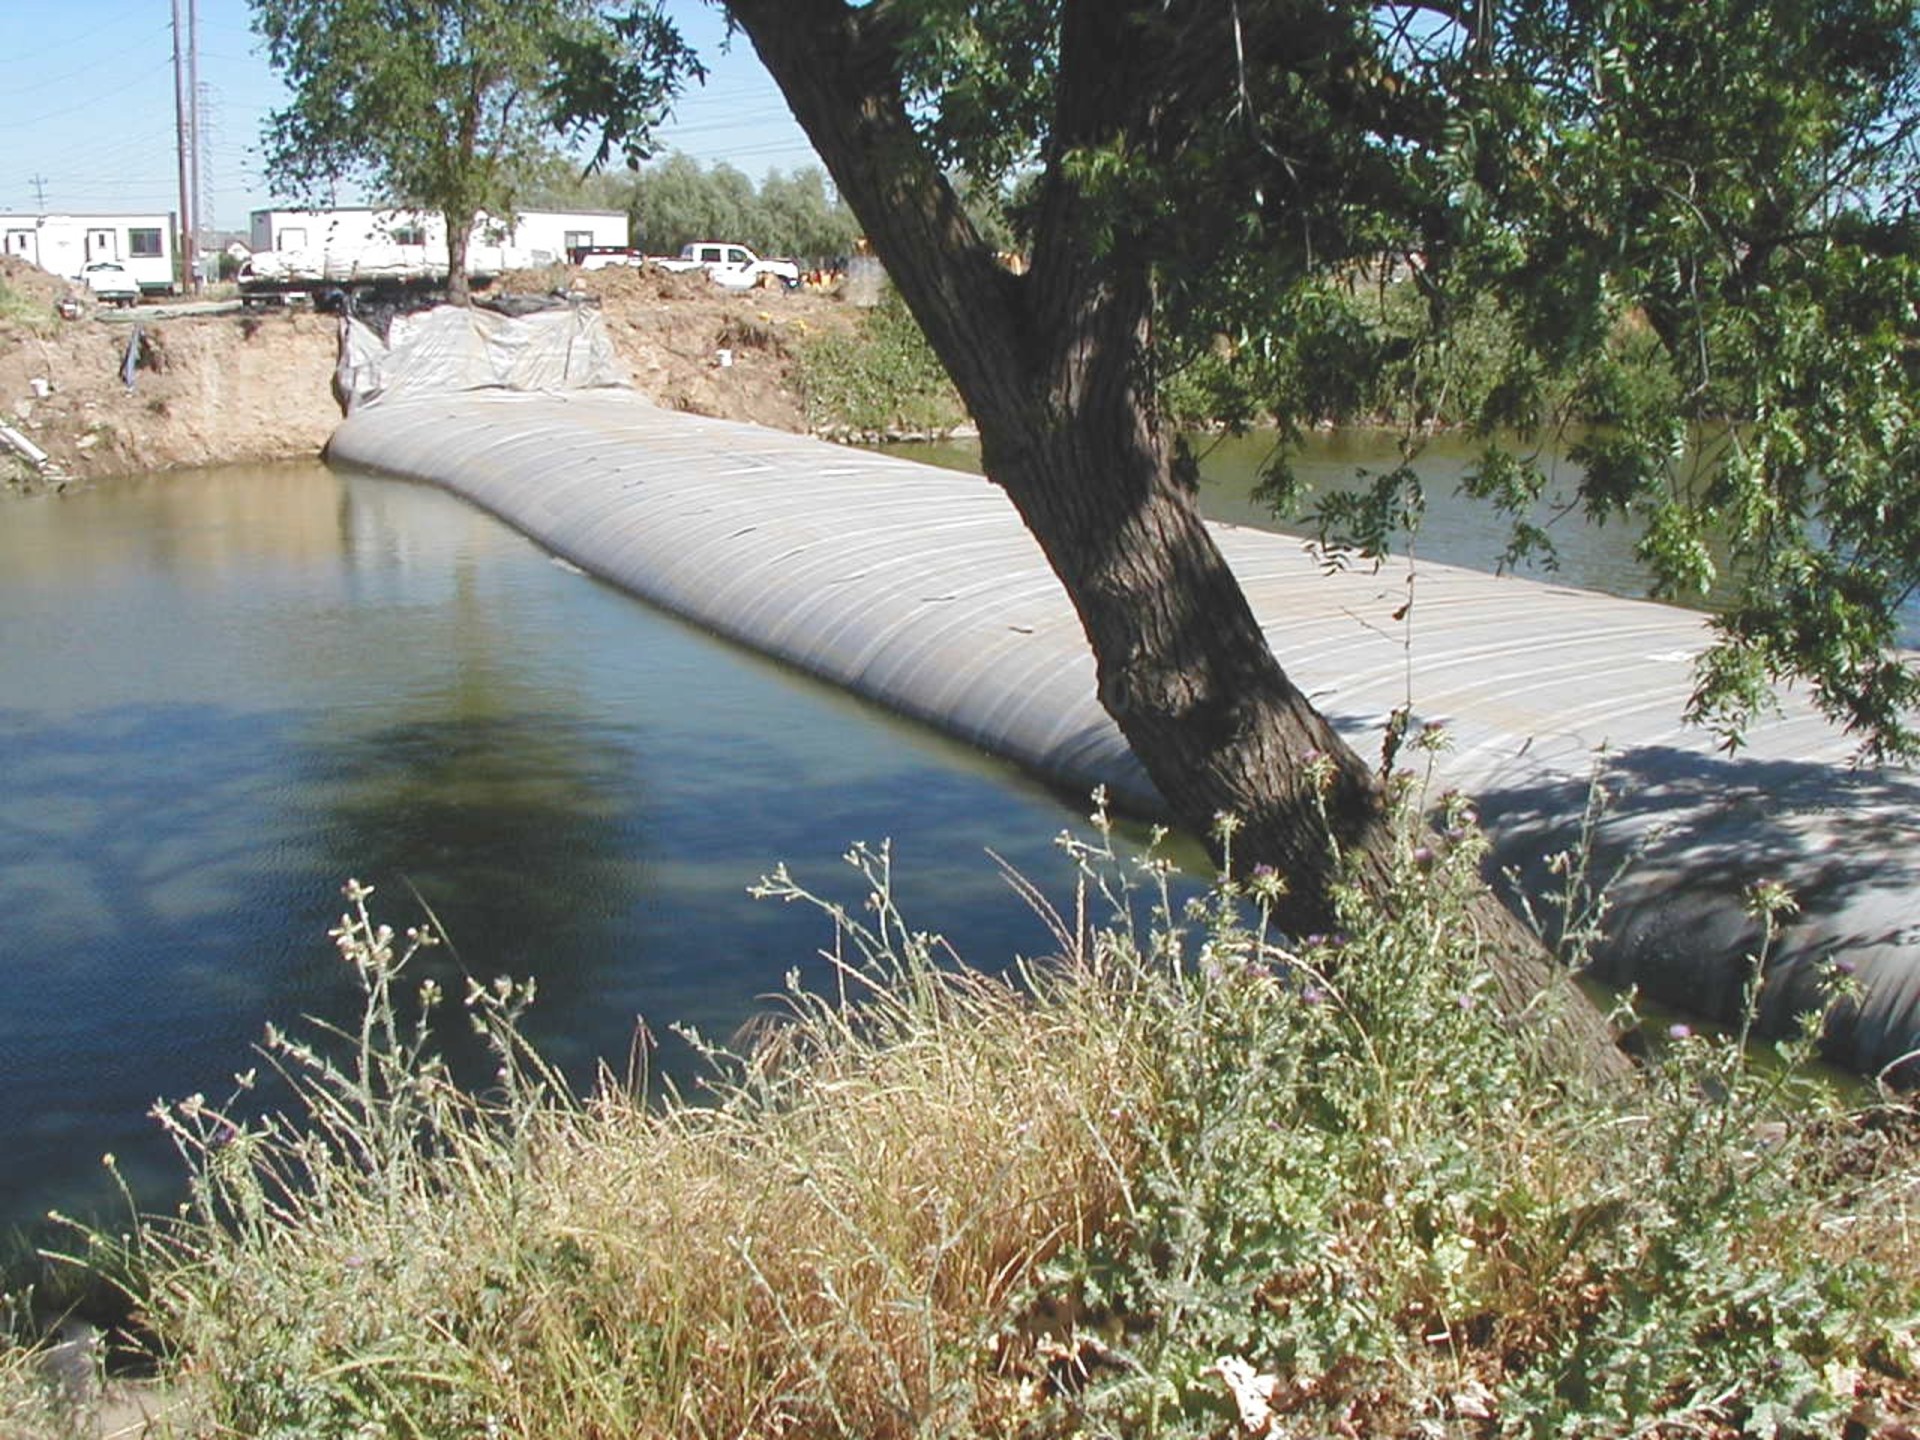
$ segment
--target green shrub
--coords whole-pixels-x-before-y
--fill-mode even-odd
[[[952,430],[967,422],[966,409],[903,301],[889,286],[879,304],[866,312],[852,334],[824,334],[809,341],[800,351],[797,378],[810,428],[820,432],[865,436],[934,435]]]
[[[1913,1405],[1916,1307],[1912,1168],[1861,1188],[1835,1183],[1821,1156],[1854,1126],[1810,1068],[1814,1028],[1756,1065],[1745,1032],[1716,1040],[1675,1027],[1676,1040],[1627,1094],[1581,1101],[1539,1071],[1526,1040],[1532,1027],[1492,1005],[1461,901],[1478,882],[1481,844],[1461,799],[1440,800],[1439,836],[1414,821],[1426,804],[1405,803],[1397,884],[1383,902],[1352,890],[1340,898],[1344,934],[1288,943],[1266,932],[1262,891],[1279,877],[1220,884],[1188,913],[1196,948],[1184,963],[1146,968],[1158,1104],[1143,1116],[1130,1231],[1052,1261],[1049,1284],[1109,1325],[1100,1353],[1121,1352],[1074,1402],[1077,1417],[1126,1435],[1216,1435],[1237,1418],[1256,1434],[1831,1435],[1889,1382]],[[1773,921],[1764,914],[1754,994]]]

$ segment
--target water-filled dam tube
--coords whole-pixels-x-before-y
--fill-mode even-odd
[[[1739,1009],[1761,936],[1744,896],[1754,881],[1779,880],[1799,901],[1768,958],[1763,1021],[1781,1029],[1819,993],[1822,975],[1840,966],[1858,995],[1837,1010],[1828,1036],[1834,1059],[1872,1073],[1920,1048],[1920,778],[1906,770],[1853,768],[1850,742],[1792,699],[1732,757],[1680,720],[1706,634],[1701,616],[1666,606],[1427,563],[1369,573],[1326,573],[1294,538],[1222,525],[1215,533],[1281,660],[1362,753],[1377,754],[1387,715],[1410,700],[1416,720],[1448,727],[1435,782],[1473,794],[1495,847],[1490,864],[1542,897],[1562,884],[1544,858],[1578,841],[1597,762],[1614,800],[1595,830],[1596,876],[1635,856],[1615,885],[1595,973],[1697,1014],[1728,1019]],[[329,446],[334,462],[440,485],[487,509],[569,562],[643,599],[1086,794],[1098,783],[1135,812],[1162,814],[1164,803],[1096,698],[1093,659],[1064,594],[1006,498],[987,481],[775,431],[661,410],[618,387],[523,393],[476,374],[474,390],[408,383],[354,409]]]

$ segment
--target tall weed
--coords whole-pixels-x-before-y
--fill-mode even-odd
[[[1048,1283],[1110,1321],[1104,1363],[1069,1407],[1077,1418],[1133,1435],[1209,1435],[1235,1422],[1254,1434],[1827,1435],[1881,1413],[1916,1413],[1915,1149],[1871,1183],[1827,1158],[1860,1130],[1812,1068],[1819,1022],[1756,1064],[1749,1029],[1715,1038],[1679,1026],[1640,1084],[1609,1098],[1564,1089],[1539,1069],[1524,1031],[1490,1002],[1462,901],[1477,882],[1482,843],[1459,799],[1444,798],[1437,838],[1404,807],[1398,882],[1384,904],[1352,890],[1339,897],[1344,934],[1288,941],[1267,932],[1262,877],[1222,883],[1190,914],[1197,946],[1188,963],[1157,970],[1161,1100],[1139,1145],[1135,1227],[1121,1242],[1057,1256]],[[1760,892],[1752,1009],[1784,895]]]
[[[708,1046],[712,1070],[699,1104],[603,1082],[582,1099],[520,1042],[516,1021],[530,992],[508,983],[470,987],[465,1007],[499,1062],[492,1086],[460,1090],[426,1045],[437,996],[426,983],[404,1022],[402,976],[428,933],[395,940],[355,886],[335,938],[366,999],[360,1026],[305,1040],[270,1031],[265,1052],[294,1103],[264,1117],[196,1097],[158,1111],[190,1167],[193,1200],[181,1217],[144,1221],[131,1256],[152,1323],[209,1396],[219,1428],[251,1435],[490,1434],[574,1436],[963,1433],[1002,1405],[986,1356],[1006,1300],[1042,1258],[1106,1224],[1128,1157],[1096,1135],[1111,1097],[1128,1092],[1141,1060],[1070,1007],[1040,1008],[1013,983],[939,963],[938,947],[892,914],[885,852],[853,854],[876,899],[873,924],[837,911],[836,995],[791,991],[787,1008],[742,1055]],[[806,898],[779,875],[768,894]]]

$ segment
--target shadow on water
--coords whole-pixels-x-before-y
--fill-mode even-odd
[[[617,874],[644,874],[619,802],[626,766],[615,744],[558,740],[553,717],[405,725],[345,741],[305,716],[171,706],[98,712],[71,726],[41,727],[19,712],[0,714],[11,791],[0,817],[0,972],[9,977],[9,1003],[0,1010],[0,1113],[9,1117],[0,1213],[28,1229],[22,1244],[70,1238],[32,1222],[28,1202],[110,1219],[121,1207],[99,1157],[111,1150],[144,1209],[165,1209],[180,1192],[182,1171],[146,1112],[155,1099],[199,1092],[223,1102],[268,1020],[294,1026],[304,1014],[343,1024],[357,1013],[357,991],[324,933],[342,908],[343,864],[383,882],[382,915],[401,926],[419,917],[405,881],[456,910],[475,974],[534,973],[561,1015],[586,1013],[615,954],[604,942],[608,914],[625,905]],[[457,1020],[439,1027],[443,1049],[472,1083],[486,1075],[467,1027]]]
[[[357,876],[377,886],[376,913],[399,929],[431,916],[451,943],[422,957],[421,974],[433,974],[456,1002],[462,991],[461,972],[484,980],[500,974],[533,975],[541,982],[543,1008],[564,1011],[609,988],[605,971],[622,962],[604,945],[609,925],[645,898],[649,885],[650,833],[625,750],[617,737],[595,737],[559,715],[533,714],[405,722],[307,752],[326,814],[316,820],[334,854],[353,857]],[[457,1050],[460,1026],[442,1027]]]
[[[734,745],[722,793],[681,772],[655,777],[631,735],[550,713],[413,721],[331,738],[308,718],[172,708],[115,711],[55,730],[0,716],[15,792],[0,824],[0,903],[13,918],[0,941],[0,966],[20,980],[0,1016],[0,1103],[12,1122],[0,1208],[17,1220],[30,1200],[88,1214],[116,1208],[98,1157],[111,1149],[147,1209],[177,1193],[179,1170],[145,1112],[161,1095],[226,1097],[268,1020],[284,1026],[307,1014],[340,1023],[357,1013],[352,978],[327,939],[347,871],[377,886],[376,914],[400,930],[430,911],[453,940],[419,965],[457,999],[465,975],[533,977],[540,988],[529,1037],[583,1083],[599,1058],[621,1067],[641,1016],[659,1033],[679,1022],[725,1038],[796,968],[819,983],[828,925],[809,909],[750,901],[745,887],[782,855],[833,898],[858,908],[853,877],[832,859],[850,839],[890,840],[900,860],[900,898],[914,919],[988,965],[1047,949],[1044,928],[1013,899],[985,854],[1045,801],[983,806],[980,777],[931,765],[880,774],[866,785],[796,776],[776,745]],[[457,1014],[437,1028],[441,1046],[469,1082],[485,1079],[485,1059]],[[1012,845],[1016,861],[1045,869],[1049,835],[1036,827]],[[664,1063],[684,1073],[689,1056],[669,1039]],[[274,767],[283,788],[263,797],[258,775]],[[179,778],[159,778],[154,754]]]
[[[229,1071],[244,1065],[261,1015],[310,1008],[327,987],[324,956],[302,938],[319,934],[332,902],[297,838],[260,809],[253,773],[280,751],[279,718],[172,706],[100,711],[78,725],[42,727],[16,711],[0,716],[0,740],[8,756],[8,803],[0,813],[0,906],[10,919],[0,934],[0,966],[9,978],[7,1006],[0,1008],[0,1112],[9,1117],[9,1160],[0,1187],[5,1213],[16,1214],[23,1193],[88,1207],[107,1196],[99,1153],[112,1148],[138,1177],[164,1166],[159,1139],[142,1119],[160,1085],[221,1094]]]

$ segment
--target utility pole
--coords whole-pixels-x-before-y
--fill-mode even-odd
[[[193,265],[194,242],[192,193],[189,183],[189,141],[188,106],[183,55],[184,39],[181,18],[180,0],[172,0],[174,86],[176,106],[176,140],[180,210],[178,219],[180,257],[183,290],[191,292],[194,284]]]
[[[38,212],[44,214],[46,209],[45,196],[45,188],[48,180],[44,175],[37,173],[30,178],[29,183],[34,187],[36,195],[36,208]]]
[[[188,253],[188,265],[192,291],[196,293],[200,290],[199,257],[201,221],[201,181],[200,100],[197,70],[197,0],[187,0],[187,41],[188,143],[190,176],[191,216],[190,232],[194,242]]]

